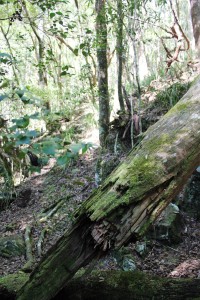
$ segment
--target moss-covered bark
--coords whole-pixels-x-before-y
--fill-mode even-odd
[[[102,271],[100,272],[95,272],[87,278],[80,278],[74,279],[56,296],[54,300],[58,300],[62,299],[69,300],[74,300],[78,299],[85,300],[119,300],[124,299],[128,300],[155,299],[159,300],[164,299],[170,300],[175,299],[199,299],[200,295],[200,279],[180,279],[164,278],[154,277],[140,272],[108,271]]]
[[[161,119],[147,131],[143,140],[136,149],[132,151],[124,162],[107,178],[103,184],[83,205],[76,215],[76,220],[72,231],[65,234],[51,250],[38,266],[24,287],[19,294],[18,300],[36,299],[40,300],[51,299],[73,275],[78,269],[101,250],[105,251],[111,248],[119,248],[131,238],[141,236],[180,190],[193,171],[200,163],[200,80],[198,80],[181,100]]]
[[[68,285],[62,289],[62,291],[52,300],[74,300],[78,299],[87,300],[91,299],[92,300],[114,300],[129,299],[133,300],[146,299],[190,299],[200,299],[200,279],[185,279],[161,278],[139,272],[111,271],[93,271],[91,275],[84,277],[76,278],[70,281]],[[23,275],[18,274],[7,276],[0,281],[0,295],[2,300],[14,300],[16,297],[16,290],[28,279]],[[28,298],[32,300],[37,298]]]

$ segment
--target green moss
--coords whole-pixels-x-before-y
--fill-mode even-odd
[[[132,156],[126,161],[113,173],[107,179],[102,187],[91,198],[91,201],[86,202],[86,211],[90,214],[90,218],[94,221],[104,218],[109,214],[115,209],[131,203],[138,202],[144,195],[154,184],[157,185],[165,174],[164,175],[165,170],[163,168],[162,164],[153,157],[149,157],[145,155],[137,155],[133,158]]]
[[[0,277],[0,286],[4,287],[4,288],[9,291],[7,292],[14,293],[12,292],[16,293],[26,282],[29,278],[29,276],[23,272],[19,272],[15,274],[11,274],[6,276]]]
[[[162,286],[163,282],[167,280],[162,278],[154,277],[151,276],[138,271],[125,271],[127,272],[121,271],[96,271],[96,270],[91,273],[91,276],[87,279],[89,285],[91,281],[93,285],[95,285],[95,281],[98,281],[100,277],[102,282],[106,282],[107,289],[110,289],[111,291],[116,290],[123,292],[125,289],[128,293],[132,293],[131,292],[135,295],[140,296],[148,296],[149,298],[150,299],[158,293],[159,293],[159,290]]]
[[[158,137],[154,137],[145,141],[144,145],[145,149],[151,153],[155,152],[158,148],[160,150],[164,145],[171,144],[173,139],[169,134],[163,133]]]
[[[191,105],[191,103],[185,102],[183,103],[179,103],[171,109],[168,114],[169,116],[169,113],[172,114],[177,113],[182,111],[182,112],[187,110]]]

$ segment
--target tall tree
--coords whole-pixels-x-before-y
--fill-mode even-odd
[[[124,103],[122,91],[122,80],[123,62],[123,16],[123,11],[122,0],[117,0],[117,17],[118,15],[117,22],[117,45],[116,49],[117,53],[118,71],[118,96],[120,107],[120,108],[123,112],[125,108],[124,106]]]
[[[96,12],[96,30],[97,50],[98,72],[98,82],[99,104],[99,135],[100,145],[105,148],[106,144],[106,138],[108,134],[109,127],[108,127],[110,116],[109,96],[108,89],[108,78],[107,47],[107,20],[106,15],[105,0],[96,0],[95,6]]]
[[[190,0],[191,14],[192,23],[193,27],[193,31],[197,53],[198,58],[200,58],[200,1],[198,0]]]
[[[34,47],[38,48],[36,53],[37,53],[38,66],[39,84],[42,85],[47,85],[47,80],[46,71],[44,65],[45,47],[43,37],[39,34],[38,30],[38,26],[33,20],[30,15],[26,5],[26,1],[24,0],[19,0],[23,11],[25,14],[25,15],[28,20],[34,34],[36,38],[38,43],[38,47],[36,46]],[[43,20],[42,21],[43,23]]]

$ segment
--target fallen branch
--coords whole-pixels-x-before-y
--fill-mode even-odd
[[[44,228],[42,231],[38,240],[37,247],[38,256],[41,257],[42,255],[42,244],[44,240],[46,234],[48,230],[46,229],[48,228]]]
[[[46,222],[48,218],[52,217],[63,204],[73,196],[74,195],[69,195],[71,196],[67,196],[64,198],[59,199],[59,200],[50,206],[50,208],[48,208],[47,213],[46,215],[44,210],[43,214],[42,212],[43,217],[41,217],[39,221],[42,222]]]
[[[22,270],[28,272],[32,270],[32,267],[34,263],[34,257],[32,251],[31,233],[32,228],[29,225],[28,224],[25,230],[25,237],[26,253],[26,257],[27,261],[25,265],[24,265],[22,269],[24,269]]]

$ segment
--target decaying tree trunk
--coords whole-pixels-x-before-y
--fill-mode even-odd
[[[71,231],[66,233],[49,252],[31,275],[29,280],[19,293],[18,300],[35,299],[39,300],[52,299],[79,268],[85,264],[101,251],[120,247],[132,238],[136,239],[144,234],[149,227],[180,190],[188,178],[200,162],[200,80],[198,80],[178,103],[161,119],[147,130],[142,141],[117,168],[82,206],[77,214],[75,223]]]

